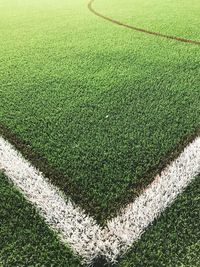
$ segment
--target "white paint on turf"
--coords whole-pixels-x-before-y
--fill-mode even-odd
[[[89,261],[99,254],[99,246],[95,245],[96,240],[101,240],[101,232],[100,228],[93,219],[87,216],[82,210],[77,207],[69,200],[65,199],[61,192],[56,188],[37,170],[26,160],[6,141],[0,137],[0,170],[3,170],[9,178],[24,194],[28,200],[36,205],[40,213],[51,227],[58,232],[63,242],[67,242],[72,247],[75,252],[82,256],[84,260]]]
[[[107,226],[110,237],[113,251],[113,248],[120,248],[120,254],[127,250],[135,241],[139,239],[142,234],[149,224],[153,222],[175,199],[187,186],[191,181],[196,176],[200,173],[200,137],[198,137],[188,146],[185,149],[177,159],[173,162],[159,175],[155,178],[153,183],[132,203],[127,206],[120,215],[108,222]],[[117,254],[113,253],[112,258],[114,260]]]
[[[137,240],[138,240],[147,227],[165,210],[184,189],[190,183],[192,179],[200,173],[200,137],[197,137],[192,143],[188,145],[176,160],[169,165],[139,197],[134,202],[130,204],[115,218],[108,222],[106,227],[102,229],[97,224],[94,219],[88,216],[70,200],[67,200],[57,188],[50,184],[48,180],[26,160],[6,141],[0,136],[0,168],[10,179],[24,194],[28,200],[36,205],[40,213],[45,219],[48,224],[58,233],[62,241],[70,245],[72,249],[82,257],[84,262],[89,263],[97,256],[103,255],[109,260],[114,262],[120,254],[126,252],[129,247]]]

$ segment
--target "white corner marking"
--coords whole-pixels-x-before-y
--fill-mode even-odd
[[[153,222],[175,199],[200,172],[200,137],[197,137],[192,143],[188,145],[176,160],[170,164],[138,198],[124,209],[120,215],[107,222],[107,226],[103,229],[97,224],[95,220],[87,215],[69,199],[67,200],[58,189],[54,186],[35,168],[16,151],[7,141],[0,137],[0,171],[3,171],[9,178],[23,193],[28,200],[36,205],[41,215],[50,226],[56,231],[63,242],[69,244],[73,251],[82,257],[83,262],[90,263],[98,256],[103,255],[110,261],[114,262],[121,253],[125,253],[134,242],[138,240],[149,224]]]

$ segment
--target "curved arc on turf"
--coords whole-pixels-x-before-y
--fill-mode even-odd
[[[18,152],[7,141],[0,137],[0,171],[3,171],[16,186],[21,190],[28,200],[37,206],[41,215],[46,221],[59,235],[63,242],[69,244],[73,251],[80,255],[85,263],[90,263],[97,257],[103,256],[110,261],[115,262],[117,258],[131,247],[133,243],[139,239],[147,227],[164,211],[200,172],[200,137],[198,137],[186,147],[179,157],[173,162],[159,175],[155,178],[153,183],[132,203],[127,206],[120,215],[107,222],[107,226],[103,229],[90,217],[70,200],[66,200],[57,188],[49,183],[49,181]]]
[[[128,28],[132,30],[155,36],[164,38],[169,39],[176,41],[193,44],[198,45],[200,45],[200,41],[196,40],[193,40],[185,38],[169,35],[160,33],[137,27],[127,24],[104,15],[100,13],[93,8],[93,3],[96,1],[94,0],[90,0],[90,1],[88,4],[88,8],[92,13],[101,18],[110,22],[126,28]]]

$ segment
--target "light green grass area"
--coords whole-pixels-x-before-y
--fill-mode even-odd
[[[63,179],[59,181],[59,186],[69,195],[67,177],[74,186],[81,189],[81,196],[70,196],[101,221],[117,211],[122,205],[135,197],[153,178],[152,171],[157,172],[165,163],[169,155],[186,143],[184,138],[193,134],[200,126],[200,95],[199,91],[200,77],[200,46],[181,43],[139,33],[118,26],[98,18],[87,9],[86,1],[78,0],[0,0],[0,123],[5,125],[23,141],[48,160],[49,166],[58,169],[63,175]],[[176,24],[177,11],[182,18],[177,19],[183,21],[180,1],[165,1],[165,8],[162,0],[146,1],[106,1],[96,0],[94,5],[98,10],[132,23],[138,15],[137,26],[149,25],[155,30],[177,34],[186,32],[183,37],[200,38],[200,33],[197,28],[199,21],[195,10],[200,10],[200,3],[196,0],[190,0],[191,8],[184,8],[188,1],[183,1],[184,18],[189,18],[193,23],[188,31],[186,22]],[[148,22],[151,14],[160,15],[160,19]],[[145,5],[151,6],[147,16]],[[169,23],[174,15],[173,26]],[[118,11],[121,3],[123,12]],[[178,6],[174,13],[176,2]]]
[[[186,0],[164,0],[166,1],[158,0],[127,0],[123,1],[115,0],[110,1],[102,0],[95,0],[93,5],[96,10],[105,15],[111,17],[124,23],[156,32],[172,35],[195,40],[200,40],[199,20],[200,8],[199,0],[194,0],[190,1]]]
[[[186,190],[183,194],[179,196],[172,206],[167,209],[157,221],[150,226],[139,242],[134,247],[122,260],[116,267],[185,267],[198,267],[200,264],[200,211],[199,207],[200,205],[200,177],[197,177]]]
[[[79,261],[73,254],[70,249],[61,244],[52,231],[47,226],[43,219],[41,219],[34,207],[25,200],[21,193],[10,184],[5,176],[0,172],[0,266],[5,267],[59,267],[79,267],[81,266]]]

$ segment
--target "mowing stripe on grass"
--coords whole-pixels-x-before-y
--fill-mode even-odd
[[[181,42],[194,44],[196,45],[200,45],[200,41],[196,40],[193,40],[180,37],[164,34],[157,32],[152,31],[126,24],[117,20],[113,19],[98,12],[93,8],[93,4],[95,0],[90,0],[88,4],[88,8],[92,13],[101,18],[108,21],[123,27],[128,28],[132,30],[141,32],[147,34],[156,36],[173,40]]]
[[[139,239],[147,226],[155,220],[166,207],[170,205],[173,201],[184,189],[191,181],[192,179],[200,173],[200,137],[197,137],[192,143],[187,146],[178,158],[161,173],[161,175],[157,176],[154,181],[134,202],[130,204],[115,218],[108,222],[106,227],[102,230],[93,219],[88,216],[79,208],[74,205],[71,201],[64,198],[57,188],[51,185],[48,180],[27,161],[6,141],[0,136],[0,170],[3,170],[8,177],[13,181],[16,186],[20,188],[25,195],[27,199],[33,203],[38,207],[41,214],[52,228],[58,232],[60,237],[63,242],[67,242],[73,249],[77,253],[83,258],[83,261],[89,263],[97,257],[102,256],[113,263],[120,254],[125,252],[135,241]]]

